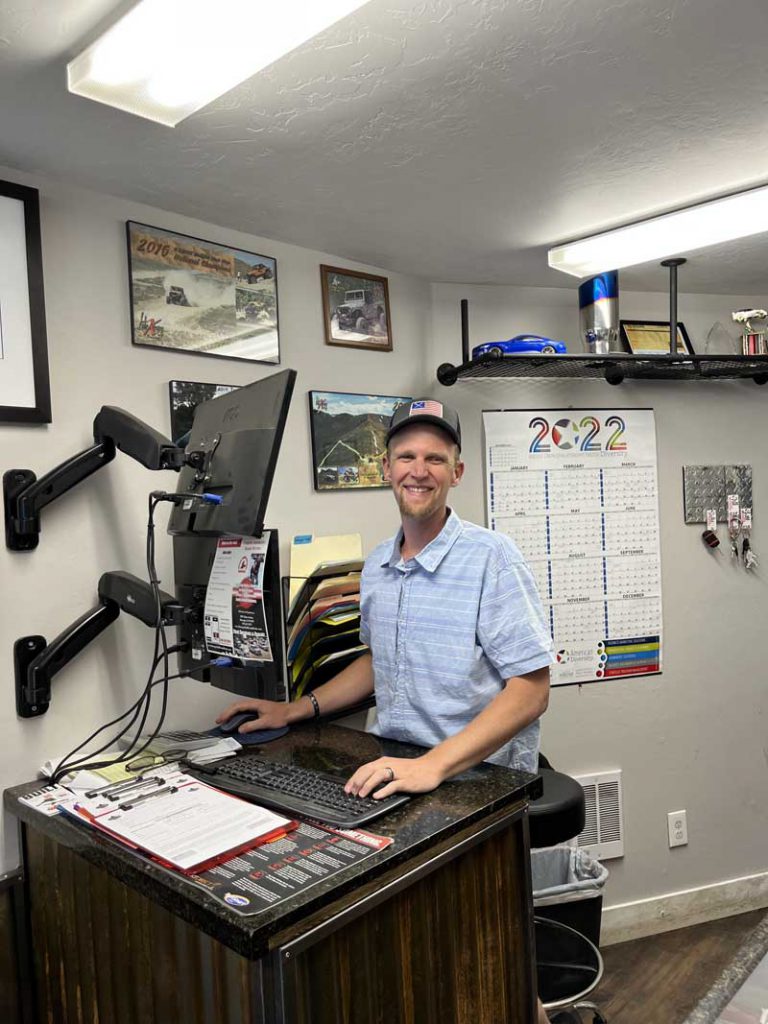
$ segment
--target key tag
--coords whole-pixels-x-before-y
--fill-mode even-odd
[[[727,495],[727,511],[728,533],[731,544],[731,549],[732,557],[738,559],[740,555],[738,545],[738,538],[741,531],[741,524],[738,495]]]
[[[742,544],[742,558],[744,566],[747,571],[751,570],[758,564],[758,560],[751,547],[751,541],[750,541],[752,525],[751,514],[751,508],[743,508],[741,511],[741,531],[743,539]]]
[[[718,548],[721,543],[717,534],[717,514],[715,509],[706,509],[706,528],[702,534],[702,540],[709,549],[719,554]]]

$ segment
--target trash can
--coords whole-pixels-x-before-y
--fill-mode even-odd
[[[609,874],[607,869],[585,851],[571,846],[557,846],[531,850],[532,884],[535,915],[561,923],[579,932],[599,948],[602,905],[602,891]]]

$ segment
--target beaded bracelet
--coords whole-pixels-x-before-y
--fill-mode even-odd
[[[321,713],[319,704],[313,692],[306,693],[306,695],[311,702],[314,710],[314,718],[319,718]]]

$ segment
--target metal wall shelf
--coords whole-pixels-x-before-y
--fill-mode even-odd
[[[459,380],[474,379],[507,379],[520,377],[550,379],[570,378],[603,379],[614,386],[628,379],[653,380],[724,380],[751,379],[758,385],[768,384],[768,356],[673,355],[664,353],[644,357],[624,352],[598,356],[588,354],[484,356],[455,365],[446,362],[437,368],[437,379],[441,384],[451,386]]]

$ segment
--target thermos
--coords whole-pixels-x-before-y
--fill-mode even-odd
[[[618,271],[609,271],[592,278],[582,283],[579,288],[580,328],[587,349],[590,353],[601,354],[620,349],[619,332]]]

